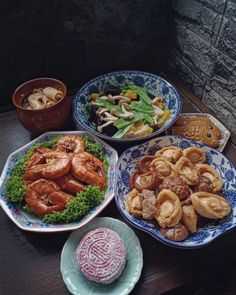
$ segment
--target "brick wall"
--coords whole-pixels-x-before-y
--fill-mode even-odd
[[[172,11],[173,15],[172,20],[172,34],[174,41],[171,45],[169,63],[171,70],[189,86],[196,96],[202,100],[234,131],[236,131],[236,0],[172,0]]]

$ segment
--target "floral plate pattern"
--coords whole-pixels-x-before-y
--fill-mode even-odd
[[[118,71],[102,75],[90,81],[83,86],[76,95],[74,99],[73,108],[73,115],[75,123],[78,129],[81,129],[81,127],[90,132],[101,138],[113,141],[119,141],[128,142],[137,141],[137,138],[116,139],[105,135],[97,131],[93,125],[89,120],[89,114],[86,108],[86,104],[91,93],[102,93],[105,86],[109,84],[110,85],[119,86],[127,84],[132,83],[138,86],[143,87],[150,93],[157,95],[162,95],[167,106],[167,108],[171,110],[171,114],[169,118],[162,127],[151,134],[145,137],[145,139],[151,138],[160,133],[164,131],[174,123],[181,111],[182,105],[182,101],[180,95],[176,89],[168,82],[162,78],[154,74],[149,73],[140,71]]]
[[[105,208],[114,197],[114,190],[115,180],[116,174],[115,167],[118,157],[117,152],[111,147],[107,144],[101,140],[84,131],[69,131],[67,132],[49,132],[45,133],[29,143],[9,155],[4,168],[1,175],[0,182],[0,204],[4,211],[15,224],[22,229],[27,231],[42,232],[56,232],[73,230],[79,228],[83,226],[91,220]],[[105,151],[106,157],[109,163],[108,176],[108,187],[103,200],[100,204],[89,211],[87,215],[75,222],[66,224],[49,224],[45,223],[39,218],[22,211],[13,204],[7,200],[5,193],[5,186],[6,182],[10,176],[11,171],[14,166],[24,155],[33,144],[39,143],[45,141],[49,141],[56,137],[67,134],[77,134],[81,136],[88,135],[95,142],[99,143],[103,147]]]
[[[69,237],[63,248],[61,256],[61,271],[63,279],[69,291],[74,295],[93,295],[91,294],[102,295],[106,294],[113,295],[127,295],[134,287],[140,276],[143,264],[143,255],[141,246],[137,237],[131,228],[130,228],[124,223],[115,219],[107,217],[93,219],[93,221],[81,229],[74,231]],[[126,265],[120,277],[110,284],[101,284],[89,281],[80,271],[76,263],[76,250],[82,237],[88,232],[99,227],[106,227],[118,233],[121,239],[124,241],[127,255]]]
[[[138,228],[148,233],[161,242],[172,247],[183,248],[197,248],[205,246],[213,241],[218,237],[228,232],[236,227],[236,170],[232,163],[220,152],[205,145],[176,136],[165,136],[163,137],[155,138],[145,143],[129,148],[122,154],[117,163],[117,173],[115,195],[116,204],[120,212],[127,221]],[[146,220],[135,218],[127,212],[125,204],[127,195],[130,191],[129,186],[129,177],[136,167],[136,160],[145,154],[152,155],[158,150],[169,145],[177,146],[184,149],[190,146],[196,146],[201,148],[206,152],[207,158],[207,163],[215,168],[223,179],[224,185],[221,193],[229,202],[232,208],[231,213],[226,219],[219,222],[214,222],[198,229],[197,233],[190,235],[186,240],[179,242],[169,240],[162,236],[156,222],[156,226]]]

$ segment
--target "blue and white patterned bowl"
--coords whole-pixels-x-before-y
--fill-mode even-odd
[[[179,248],[197,248],[205,246],[224,234],[230,231],[236,227],[236,170],[232,163],[221,153],[218,151],[202,144],[175,136],[163,136],[165,137],[156,138],[142,144],[129,148],[122,154],[117,163],[117,173],[115,193],[115,198],[116,204],[120,212],[126,220],[136,227],[148,233],[158,240],[167,245]],[[135,218],[127,212],[125,204],[126,198],[130,191],[129,186],[129,177],[136,167],[136,160],[145,154],[152,155],[158,150],[169,145],[177,146],[183,149],[192,146],[200,147],[206,152],[207,158],[207,163],[217,170],[223,180],[224,184],[222,194],[229,202],[232,208],[230,216],[226,219],[219,222],[214,222],[198,229],[197,233],[191,235],[185,240],[181,242],[177,242],[169,240],[162,236],[158,228],[146,220]]]
[[[10,154],[7,160],[4,168],[1,175],[0,182],[0,204],[4,211],[15,224],[22,229],[27,231],[42,232],[56,232],[67,231],[76,229],[80,228],[86,224],[90,221],[104,209],[114,197],[114,189],[116,174],[115,166],[118,159],[118,156],[116,151],[106,143],[92,135],[84,131],[70,131],[66,132],[49,132],[45,133],[21,148]],[[106,157],[109,163],[108,176],[108,187],[103,200],[99,205],[89,211],[87,215],[75,222],[66,224],[49,224],[45,223],[39,218],[24,212],[18,208],[13,204],[7,200],[5,192],[5,185],[7,180],[10,176],[12,168],[14,167],[16,163],[20,160],[33,144],[51,140],[54,138],[66,134],[89,135],[91,139],[98,143],[103,147],[105,151]]]
[[[176,120],[181,112],[182,102],[180,95],[176,89],[168,82],[162,78],[154,74],[140,71],[118,71],[102,75],[90,81],[83,86],[75,96],[73,106],[73,117],[77,128],[79,129],[83,128],[101,138],[116,142],[129,142],[136,141],[134,142],[142,141],[145,139],[149,139],[161,133],[171,126]],[[167,108],[171,110],[171,114],[169,118],[162,127],[144,138],[130,138],[116,139],[105,135],[97,131],[89,120],[89,113],[86,108],[86,104],[88,101],[89,97],[92,92],[98,93],[102,93],[106,85],[122,86],[128,83],[133,83],[133,84],[144,88],[150,93],[157,95],[159,94],[164,96],[164,100],[167,106]]]

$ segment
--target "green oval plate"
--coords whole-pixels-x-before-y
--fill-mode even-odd
[[[64,245],[61,256],[61,271],[63,279],[69,291],[75,295],[102,295],[106,294],[113,295],[124,295],[129,294],[134,287],[140,276],[143,264],[143,255],[141,246],[137,237],[131,228],[130,228],[124,223],[116,219],[105,217],[99,217],[80,229],[73,231]],[[121,238],[124,241],[127,253],[127,259],[125,267],[120,277],[110,284],[101,284],[90,281],[82,274],[76,264],[76,250],[82,237],[88,232],[99,227],[106,227],[118,233]]]

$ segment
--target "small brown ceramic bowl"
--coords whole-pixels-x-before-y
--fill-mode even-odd
[[[71,103],[67,96],[67,88],[64,83],[58,80],[51,78],[38,78],[26,82],[19,86],[14,92],[12,96],[12,100],[17,109],[18,118],[22,124],[27,130],[33,134],[40,134],[52,130],[59,130],[64,127],[70,114],[71,110]],[[62,91],[63,96],[58,102],[53,105],[49,107],[44,109],[36,110],[27,109],[23,107],[23,100],[27,97],[32,93],[34,88],[42,88],[50,86]]]

